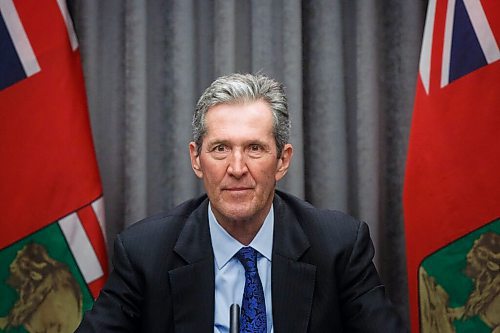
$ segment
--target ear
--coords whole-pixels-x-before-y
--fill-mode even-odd
[[[195,142],[190,142],[189,147],[190,156],[192,168],[195,174],[198,178],[202,178],[203,176],[202,167],[201,169],[199,154],[198,156],[197,146]]]
[[[290,165],[293,154],[293,146],[290,144],[286,144],[283,149],[281,157],[279,158],[278,163],[277,169],[275,177],[276,181],[278,181],[284,177],[288,170]]]

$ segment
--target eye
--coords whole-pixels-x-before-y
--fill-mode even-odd
[[[226,157],[230,151],[230,149],[227,145],[220,143],[211,147],[209,151],[213,157],[217,159],[221,159]]]
[[[249,156],[257,158],[257,157],[261,157],[265,150],[263,146],[260,144],[250,144],[248,147],[248,152]]]
[[[249,146],[250,150],[250,151],[255,152],[261,151],[262,149],[263,148],[259,145],[257,144],[253,144]]]
[[[217,152],[223,152],[227,151],[227,147],[225,145],[221,144],[217,145],[216,145],[213,150]]]

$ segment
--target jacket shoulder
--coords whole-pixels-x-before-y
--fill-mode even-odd
[[[347,214],[337,210],[321,209],[315,207],[309,203],[286,193],[281,192],[277,194],[281,200],[278,203],[281,218],[288,224],[298,225],[301,231],[306,237],[310,245],[308,253],[309,256],[325,259],[340,256],[344,257],[350,255],[356,243],[362,240],[364,246],[371,247],[371,241],[369,235],[369,230],[367,224]]]
[[[333,223],[336,227],[349,230],[355,232],[363,222],[360,221],[352,216],[338,210],[324,209],[317,208],[308,202],[287,193],[281,191],[277,191],[277,194],[281,200],[282,205],[286,206],[286,209],[290,209],[297,219],[300,224],[304,227],[313,227],[330,227]]]
[[[150,216],[131,225],[121,232],[117,237],[126,245],[132,245],[136,243],[148,244],[150,247],[156,243],[169,244],[173,244],[177,238],[187,219],[193,212],[202,206],[207,199],[206,195],[204,195],[184,202],[172,209],[168,211],[160,213]]]

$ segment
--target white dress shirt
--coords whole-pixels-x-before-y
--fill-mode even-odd
[[[237,304],[241,307],[245,281],[245,270],[241,263],[234,256],[241,248],[245,246],[235,239],[220,226],[215,217],[209,203],[208,212],[208,216],[211,239],[214,253],[215,277],[215,298],[214,333],[229,333],[229,311],[231,304]],[[272,206],[262,226],[255,237],[249,245],[259,252],[257,260],[258,271],[263,287],[265,297],[267,322],[267,333],[273,333],[271,285],[271,264],[273,240],[274,220],[273,208]]]

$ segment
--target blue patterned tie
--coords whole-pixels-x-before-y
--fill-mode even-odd
[[[266,312],[264,294],[262,285],[257,268],[257,251],[251,247],[244,247],[237,252],[235,256],[241,262],[245,269],[245,284],[242,305],[240,327],[240,333],[263,333],[267,332]]]

